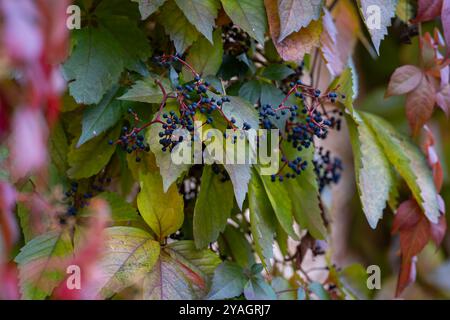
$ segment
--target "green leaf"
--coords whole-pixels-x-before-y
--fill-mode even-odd
[[[124,65],[127,69],[139,72],[138,63],[141,61],[145,61],[152,55],[152,50],[145,34],[138,26],[136,22],[125,16],[109,15],[100,16],[100,22],[103,27],[109,31],[121,48],[121,58],[123,61]]]
[[[257,104],[260,99],[261,93],[261,85],[259,81],[257,80],[251,80],[249,81],[244,83],[241,87],[239,91],[239,96],[249,101],[253,104]]]
[[[233,117],[236,119],[236,126],[242,128],[244,122],[248,123],[254,129],[258,128],[259,124],[259,120],[257,111],[254,106],[247,101],[239,97],[229,96],[230,102],[223,103],[222,108],[223,113],[230,119]],[[215,95],[211,95],[213,96],[218,97]]]
[[[221,262],[217,255],[208,249],[199,251],[195,249],[195,245],[193,241],[176,241],[162,248],[160,257],[151,273],[147,274],[143,282],[144,299],[151,300],[192,300],[201,299],[205,297],[209,289],[210,281],[214,271]]]
[[[349,129],[354,156],[357,186],[363,209],[370,226],[375,229],[379,220],[382,218],[384,209],[389,198],[390,191],[394,184],[394,180],[389,161],[386,157],[383,149],[379,144],[375,134],[362,119],[355,110],[353,118],[347,117],[347,122]]]
[[[30,221],[32,216],[30,210],[22,203],[18,203],[17,206],[17,213],[19,220],[22,233],[24,238],[24,242],[27,243],[33,239],[33,238],[38,236],[35,231]]]
[[[150,146],[151,151],[155,156],[157,165],[160,169],[160,174],[163,180],[164,191],[167,191],[169,188],[177,179],[179,177],[190,168],[191,164],[175,164],[171,157],[171,153],[167,151],[166,152],[162,151],[161,145],[159,142],[160,138],[158,134],[163,131],[162,124],[156,123],[150,127],[147,136],[147,140]],[[166,106],[164,110],[167,112],[178,110],[178,108],[176,104],[169,102]]]
[[[405,181],[412,192],[414,197],[417,201],[427,217],[433,223],[437,223],[440,216],[438,201],[438,195],[433,181],[433,177],[430,169],[428,166],[424,156],[418,148],[405,136],[397,132],[393,126],[385,120],[377,116],[366,113],[360,113],[361,117],[371,128],[376,135],[387,157],[392,164]]]
[[[213,44],[213,38],[212,33],[215,22],[220,5],[219,0],[174,0],[178,6],[182,11],[191,24],[195,26],[197,30],[201,33]]]
[[[100,1],[96,7],[95,12],[96,16],[111,16],[111,15],[128,17],[132,20],[138,20],[140,16],[139,10],[137,4],[127,0],[109,0],[105,1]],[[91,0],[82,0],[86,1],[93,2]]]
[[[48,144],[49,148],[49,152],[52,162],[57,169],[59,174],[64,176],[66,173],[68,168],[67,157],[68,152],[69,148],[67,137],[61,122],[59,120],[53,127],[50,135]]]
[[[289,282],[289,281],[282,277],[278,276],[274,278],[273,277],[271,284],[272,288],[274,289],[277,294],[278,301],[279,300],[296,300],[297,298],[296,293],[293,287]]]
[[[351,115],[353,112],[353,98],[355,94],[354,89],[354,79],[352,69],[351,67],[345,69],[341,75],[333,81],[328,90],[335,90],[335,88],[339,88],[337,90],[340,94],[345,96],[345,98],[340,100],[345,107],[349,110]]]
[[[400,19],[405,23],[409,23],[410,20],[414,18],[415,14],[415,9],[413,3],[408,0],[398,0],[398,3],[396,9],[396,16]]]
[[[229,175],[232,182],[235,196],[239,209],[243,209],[243,204],[247,194],[248,190],[248,186],[251,176],[251,165],[243,164],[224,164],[225,169]],[[228,159],[228,153],[226,153]]]
[[[127,202],[119,195],[113,192],[104,192],[95,197],[105,200],[108,204],[111,211],[111,217],[114,222],[121,222],[136,221],[140,220],[139,214],[138,216],[137,211],[131,204]]]
[[[371,36],[374,45],[377,53],[379,54],[379,49],[381,42],[388,33],[387,29],[391,24],[391,20],[395,17],[396,9],[397,4],[398,0],[359,0],[360,9],[365,23]],[[375,15],[379,16],[379,26],[373,23],[377,20],[374,19]],[[374,11],[372,8],[378,9],[378,11]]]
[[[237,203],[241,210],[248,190],[248,185],[251,175],[251,165],[247,164],[232,164],[236,162],[232,155],[235,155],[229,150],[225,150],[225,155],[226,159],[224,166],[229,175],[232,182]],[[223,103],[222,110],[225,115],[228,119],[235,118],[237,127],[242,128],[244,123],[245,122],[253,128],[259,128],[259,121],[257,112],[253,105],[252,105],[247,101],[239,97],[229,96],[230,102]],[[217,99],[220,97],[210,92],[209,91],[208,95]]]
[[[66,274],[66,265],[73,253],[73,249],[72,244],[68,230],[54,231],[38,236],[26,244],[15,259],[18,264],[19,270],[19,279],[22,298],[29,300],[42,300],[49,296],[52,292],[64,278]]]
[[[69,89],[71,94],[75,99],[78,104],[94,104],[99,103],[104,94],[118,81],[121,73],[124,68],[124,62],[122,58],[122,49],[114,37],[104,28],[93,28],[89,27],[74,31],[76,41],[76,45],[72,53],[63,66],[65,78],[69,83]]]
[[[142,20],[146,19],[158,9],[166,0],[132,0],[133,2],[137,2],[139,5],[139,9],[141,14]]]
[[[301,287],[299,287],[297,291],[297,300],[306,300],[307,295],[305,290]]]
[[[248,200],[249,198],[250,221],[250,225],[253,239],[255,243],[255,249],[262,262],[266,266],[268,266],[273,255],[273,247],[276,221],[275,220],[275,214],[269,201],[263,185],[259,177],[255,171],[253,171],[252,178],[250,182]]]
[[[267,29],[267,19],[263,0],[222,0],[223,7],[226,13],[236,25],[240,26],[243,29],[252,37],[257,40],[260,44],[264,44],[264,36]]]
[[[294,220],[293,217],[292,202],[290,198],[289,194],[284,186],[278,181],[272,182],[270,176],[261,176],[262,181],[268,197],[277,218],[279,222],[282,227],[290,237],[294,239],[299,239],[293,227]]]
[[[226,261],[219,265],[214,273],[211,289],[206,299],[211,300],[220,300],[233,298],[239,296],[243,293],[245,285],[248,280],[244,273],[244,269],[241,267],[231,262]]]
[[[311,235],[317,239],[325,239],[327,235],[327,231],[322,216],[322,210],[320,204],[320,197],[316,174],[312,162],[314,155],[314,148],[304,149],[301,154],[290,146],[285,145],[284,149],[288,158],[290,157],[289,153],[294,153],[298,156],[301,156],[304,161],[307,161],[308,165],[301,175],[294,179],[290,179],[284,182],[291,198],[293,208],[293,212],[295,219],[303,229],[308,230]],[[297,200],[301,198],[301,202]]]
[[[106,229],[105,253],[100,263],[100,267],[102,271],[101,279],[98,280],[98,291],[103,298],[108,298],[120,291],[135,284],[143,279],[145,275],[152,271],[158,259],[160,252],[160,245],[146,232],[140,229],[129,227],[112,227]]]
[[[99,172],[107,165],[116,148],[115,146],[111,146],[108,142],[111,140],[115,141],[118,137],[121,129],[117,127],[108,133],[103,134],[90,140],[77,149],[76,145],[78,139],[74,139],[70,147],[68,155],[68,161],[70,168],[67,173],[71,179],[79,179],[91,177]]]
[[[148,103],[158,103],[162,102],[163,94],[160,87],[156,84],[155,80],[160,80],[164,88],[168,91],[170,90],[171,86],[167,79],[162,79],[158,77],[154,76],[150,76],[142,80],[137,81],[125,94],[118,98],[119,100],[123,100],[139,102]]]
[[[245,298],[248,300],[276,300],[277,298],[276,294],[272,287],[268,284],[267,284],[262,276],[258,275],[253,277],[249,280],[245,286],[244,291]]]
[[[166,237],[176,232],[182,226],[184,218],[183,205],[183,197],[178,193],[177,186],[173,184],[164,194],[162,179],[158,172],[140,172],[140,178],[141,190],[138,195],[137,200],[138,207],[141,215],[146,222],[158,237],[159,240],[163,240]]]
[[[275,108],[279,106],[283,99],[284,99],[285,95],[281,90],[272,84],[266,83],[261,83],[261,98],[260,100],[262,105],[264,105],[268,104],[274,107]]]
[[[0,181],[7,180],[9,179],[9,170],[6,169],[6,161],[9,155],[9,151],[7,147],[6,149],[6,146],[0,145]],[[50,153],[51,151],[52,145],[51,147],[50,145]]]
[[[321,300],[330,300],[330,297],[328,293],[320,283],[316,282],[313,282],[309,284],[309,290],[313,293]]]
[[[223,52],[222,35],[221,29],[217,29],[213,35],[214,43],[213,45],[204,38],[198,39],[200,40],[192,45],[186,58],[186,62],[190,64],[196,72],[200,74],[204,77],[210,75],[216,75],[222,63]],[[183,75],[185,80],[192,80],[194,75],[188,70],[184,69]]]
[[[123,109],[120,101],[114,100],[119,86],[114,86],[103,98],[99,105],[88,107],[83,111],[82,126],[82,133],[79,140],[78,139],[77,147],[79,147],[87,141],[99,135],[117,123],[121,116],[123,111]]]
[[[294,70],[283,64],[272,64],[267,67],[264,70],[262,74],[263,77],[273,80],[282,80],[295,73]]]
[[[181,10],[176,5],[173,0],[168,0],[161,9],[161,13],[158,17],[158,22],[164,26],[166,32],[174,43],[177,53],[184,53],[187,48],[199,37],[199,34],[195,28],[189,22],[186,18]]]
[[[298,31],[302,28],[306,27],[314,20],[319,20],[322,10],[323,0],[304,0],[300,1],[294,0],[278,0],[278,6],[280,21],[280,34],[278,39],[278,43],[282,41],[291,34]]]
[[[248,268],[250,266],[255,263],[254,254],[252,248],[245,235],[243,231],[230,225],[227,225],[226,229],[221,235],[218,242],[221,255],[230,257],[239,265],[244,268]]]
[[[195,205],[193,223],[193,230],[196,247],[201,248],[207,247],[210,243],[216,241],[220,232],[224,231],[229,217],[233,208],[234,200],[233,189],[231,183],[227,182],[222,182],[218,176],[213,173],[211,166],[205,166],[203,172],[201,180],[200,192]]]

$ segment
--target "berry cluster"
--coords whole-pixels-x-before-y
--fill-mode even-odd
[[[123,135],[115,143],[121,145],[123,149],[129,153],[143,151],[149,151],[150,149],[144,142],[144,137],[140,133],[146,128],[153,124],[158,123],[162,126],[162,130],[159,134],[159,142],[163,151],[172,151],[179,143],[183,142],[186,137],[180,134],[180,129],[188,130],[191,134],[191,139],[194,139],[195,122],[201,119],[205,119],[202,125],[212,124],[217,115],[224,120],[228,129],[238,130],[235,119],[229,119],[224,113],[222,109],[224,104],[230,102],[229,98],[225,96],[208,95],[208,93],[213,90],[210,83],[206,81],[186,62],[178,55],[164,55],[155,57],[153,60],[163,67],[170,67],[175,63],[180,64],[190,70],[193,76],[193,80],[183,84],[178,84],[175,88],[173,92],[168,93],[158,79],[155,83],[159,86],[163,96],[159,110],[154,120],[145,124],[140,127],[135,127],[130,130],[124,126]],[[166,103],[168,99],[175,99],[178,104],[178,110],[173,110],[165,112]],[[242,130],[248,130],[252,127],[247,123],[243,123]],[[137,115],[130,109],[130,113],[134,115],[135,121],[139,121]],[[135,160],[139,162],[141,158],[137,155]],[[111,140],[110,144],[115,144]]]
[[[65,197],[64,201],[67,205],[67,210],[64,216],[60,217],[61,223],[64,223],[66,217],[73,217],[77,215],[80,209],[87,207],[90,203],[90,199],[99,193],[103,192],[105,189],[105,185],[111,183],[111,178],[101,178],[97,179],[92,183],[88,189],[80,187],[78,182],[73,181],[70,185],[70,189],[64,193]],[[85,189],[85,192],[80,191],[80,189]]]
[[[150,152],[150,147],[145,141],[145,136],[141,133],[142,129],[138,127],[134,126],[130,128],[123,126],[120,138],[115,142],[111,140],[109,142],[110,145],[118,144],[122,149],[122,150],[130,154],[134,153],[136,157],[136,162],[141,162],[140,152]],[[133,116],[135,123],[139,121],[137,114],[131,109],[129,109],[128,113]]]
[[[274,175],[271,176],[271,180],[275,182],[278,178],[278,181],[282,182],[285,178],[287,179],[291,178],[294,179],[302,173],[306,168],[308,164],[307,161],[304,160],[300,157],[295,158],[295,159],[290,161],[284,156],[283,155],[281,160],[283,164],[278,174]],[[288,168],[292,171],[285,174],[281,174],[282,170],[286,167]]]
[[[342,163],[341,159],[335,157],[331,157],[330,150],[324,151],[323,147],[319,147],[316,154],[316,158],[313,162],[315,172],[318,178],[320,193],[327,186],[333,184],[337,184],[340,180],[343,169]]]
[[[325,109],[324,104],[329,103],[334,104],[340,96],[334,90],[323,93],[319,90],[304,84],[299,80],[289,83],[290,89],[281,104],[276,109],[269,105],[262,106],[259,113],[263,128],[267,129],[271,129],[275,127],[282,121],[285,126],[284,136],[281,138],[286,141],[295,149],[300,152],[314,144],[314,138],[326,139],[330,129],[336,129],[340,130],[341,119],[334,114],[342,115],[338,109],[328,112]],[[282,161],[283,165],[278,173],[272,176],[272,181],[282,181],[286,178],[294,178],[301,174],[309,164],[300,157],[290,160],[283,156]],[[293,95],[301,101],[302,107],[300,108],[296,105],[286,106],[289,97]],[[282,173],[287,166],[291,171],[285,174]],[[341,95],[343,99],[346,97]]]
[[[222,35],[224,50],[225,54],[233,56],[237,56],[248,51],[251,46],[251,40],[247,33],[243,30],[234,24],[230,23],[222,28],[223,32]]]

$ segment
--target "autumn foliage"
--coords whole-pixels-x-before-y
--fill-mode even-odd
[[[450,0],[203,0],[0,0],[0,299],[217,299],[276,300],[410,298],[450,298],[448,277],[450,250],[446,212],[450,191],[448,172],[450,161]],[[252,132],[259,129],[254,146],[273,143],[268,153],[276,162],[278,169],[266,175],[264,163],[231,163],[234,147],[252,151]],[[381,288],[370,288],[366,267],[375,265],[381,267]],[[183,147],[199,145],[190,162],[176,163],[173,157]],[[224,141],[223,159],[214,158],[211,147],[218,137]],[[69,21],[79,20],[80,28],[72,28]]]

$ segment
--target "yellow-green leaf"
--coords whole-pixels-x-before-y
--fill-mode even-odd
[[[138,208],[143,218],[160,240],[174,233],[182,226],[184,218],[183,207],[183,197],[178,193],[177,186],[173,185],[164,193],[162,179],[158,172],[140,172],[140,178],[141,190],[137,197]]]

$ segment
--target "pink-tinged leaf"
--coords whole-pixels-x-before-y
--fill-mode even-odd
[[[444,35],[446,43],[448,48],[450,48],[450,0],[444,0],[442,8],[441,18],[444,31]]]
[[[323,31],[321,37],[321,51],[324,58],[326,62],[328,70],[333,76],[337,76],[342,73],[345,67],[346,60],[342,60],[337,46],[338,42],[337,39],[338,31],[334,22],[333,18],[328,10],[324,9],[324,13],[322,19],[323,27]]]
[[[439,223],[435,224],[430,223],[431,231],[431,237],[437,246],[440,246],[445,236],[447,228],[447,224],[446,219],[444,213],[439,219]]]
[[[0,10],[3,14],[4,23],[2,36],[3,40],[3,46],[7,51],[8,55],[14,60],[18,62],[28,62],[32,63],[39,59],[44,46],[43,42],[44,40],[38,24],[40,20],[39,14],[34,1],[30,0],[24,0],[20,1],[0,1]]]
[[[435,185],[438,192],[442,189],[444,177],[441,163],[435,147],[435,141],[434,136],[432,132],[426,124],[424,127],[425,134],[425,138],[422,145],[425,154],[427,158],[428,164],[431,167],[433,175]]]
[[[450,86],[448,83],[444,88],[440,89],[442,90],[436,94],[436,102],[439,107],[443,110],[447,117],[448,119],[450,116]]]
[[[346,64],[349,59],[353,53],[355,47],[357,42],[357,37],[359,33],[360,29],[360,18],[359,14],[356,10],[354,5],[348,0],[342,0],[338,1],[335,7],[332,12],[335,24],[338,31],[337,36],[337,49],[339,53],[340,59],[342,61]]]
[[[418,3],[418,11],[417,16],[414,20],[415,23],[420,22],[432,20],[440,16],[443,2],[443,0],[419,0]]]
[[[394,96],[398,95],[402,95],[412,91],[417,88],[421,81],[424,76],[423,72],[418,68],[412,65],[407,65],[397,68],[391,77],[388,88],[386,93],[386,97]]]
[[[44,119],[39,110],[28,108],[20,108],[15,114],[12,123],[12,128],[13,130],[10,142],[12,166],[11,170],[12,176],[14,180],[21,178],[35,170],[41,169],[46,165],[47,157],[47,149],[48,129]]]
[[[13,187],[8,184],[4,182],[0,182],[0,236],[3,236],[2,242],[4,243],[5,251],[3,252],[6,256],[11,250],[13,245],[17,240],[19,236],[19,232],[17,224],[16,225],[15,215],[13,211],[16,203],[16,192]],[[0,264],[2,258],[0,255]]]
[[[439,209],[442,214],[445,214],[446,212],[446,206],[444,201],[441,195],[438,195],[438,203]]]
[[[42,0],[38,2],[41,15],[46,18],[41,20],[42,28],[45,32],[46,37],[45,40],[45,54],[53,65],[64,61],[68,53],[69,35],[69,30],[66,26],[67,16],[66,10],[72,1],[68,0]]]
[[[19,293],[18,278],[17,269],[15,265],[11,263],[12,264],[6,264],[2,265],[0,260],[0,282],[1,286],[0,293],[0,300],[18,300],[20,297]]]
[[[436,99],[436,95],[435,88],[432,84],[428,79],[427,76],[423,76],[418,86],[414,90],[407,94],[406,101],[406,112],[407,118],[411,128],[414,135],[418,134],[423,126],[432,116],[435,103]]]

